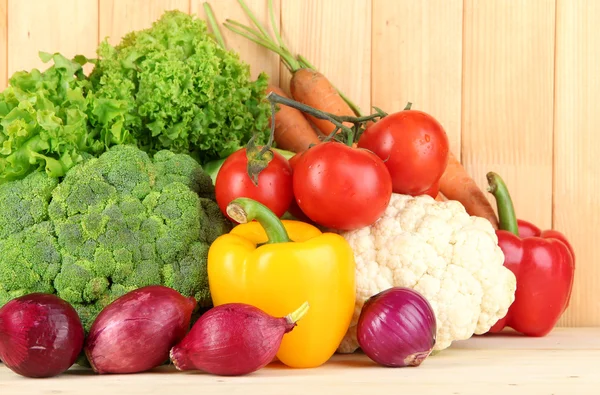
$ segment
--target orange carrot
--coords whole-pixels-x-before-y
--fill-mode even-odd
[[[289,106],[280,106],[275,115],[275,123],[274,138],[278,148],[298,153],[304,151],[309,148],[311,144],[317,144],[321,142],[317,134],[302,112]],[[267,93],[273,92],[283,97],[287,97],[285,93],[278,87],[273,85],[269,85]]]
[[[269,0],[269,10],[275,38],[271,36],[267,30],[258,20],[243,0],[237,0],[255,27],[246,26],[242,23],[227,19],[223,25],[230,30],[276,53],[280,56],[281,61],[292,74],[290,82],[290,90],[293,100],[328,113],[340,116],[350,116],[359,115],[360,109],[336,88],[332,84],[324,75],[320,73],[301,56],[295,57],[285,45],[278,30],[273,11],[273,2]],[[311,121],[322,134],[329,135],[336,129],[331,121],[319,119],[310,115],[304,114],[305,118]],[[290,133],[288,143],[300,147],[305,146],[306,137],[302,128],[299,135]],[[346,126],[351,127],[352,123],[345,123]]]
[[[447,167],[440,180],[440,191],[447,199],[459,201],[470,215],[482,217],[488,219],[494,228],[498,230],[498,220],[492,206],[476,183],[452,152],[450,152]]]
[[[301,68],[294,72],[290,81],[290,91],[292,96],[296,101],[325,112],[340,116],[350,116],[355,115],[353,111],[327,78],[319,72],[311,69]],[[336,127],[330,121],[317,118],[307,114],[306,115],[325,136],[330,135]],[[353,126],[350,123],[346,126]]]

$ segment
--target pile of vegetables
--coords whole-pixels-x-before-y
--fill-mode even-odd
[[[566,237],[556,230],[543,230],[516,217],[508,189],[499,175],[490,171],[487,184],[497,203],[496,211],[451,151],[445,129],[432,115],[411,107],[389,113],[381,107],[366,115],[303,56],[290,53],[273,22],[274,38],[242,1],[238,0],[253,26],[227,19],[223,26],[277,53],[292,74],[288,96],[263,73],[251,81],[249,66],[227,48],[209,4],[205,3],[208,22],[177,11],[168,11],[149,28],[128,33],[117,46],[101,42],[96,59],[41,53],[42,60],[54,62],[48,69],[16,72],[0,96],[0,269],[0,359],[17,374],[29,377],[51,377],[61,374],[79,360],[99,374],[144,372],[170,362],[180,371],[197,370],[218,375],[249,375],[276,360],[291,368],[319,367],[336,354],[362,350],[374,363],[389,367],[420,366],[428,357],[457,341],[510,327],[530,337],[548,334],[570,303],[576,256]],[[93,63],[92,73],[84,75],[83,66]],[[269,0],[270,18],[274,22],[273,3]]]

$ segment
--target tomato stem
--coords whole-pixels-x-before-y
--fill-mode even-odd
[[[510,194],[506,185],[502,178],[497,174],[493,172],[488,172],[486,177],[488,181],[488,192],[494,195],[496,200],[499,219],[499,228],[510,232],[518,236],[519,236],[518,224],[513,203]]]
[[[319,119],[327,120],[334,124],[336,128],[334,130],[331,134],[327,136],[324,140],[327,141],[335,137],[340,129],[345,135],[345,143],[351,147],[354,142],[354,138],[358,135],[353,128],[344,125],[345,122],[354,124],[354,128],[360,129],[361,124],[384,116],[386,116],[379,111],[369,115],[357,117],[353,116],[339,116],[331,113],[325,112],[288,98],[279,95],[271,91],[267,96],[267,99],[272,103],[276,103],[288,106],[296,109],[300,111],[311,115]]]
[[[258,221],[265,231],[268,239],[267,244],[289,242],[291,241],[285,228],[281,221],[268,207],[253,199],[241,197],[233,200],[227,207],[226,211],[230,218],[239,223],[248,223],[254,220]]]

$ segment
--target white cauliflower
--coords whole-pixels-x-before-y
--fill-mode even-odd
[[[354,250],[356,262],[356,302],[354,314],[350,327],[338,350],[341,353],[352,353],[359,347],[356,336],[356,325],[364,302],[375,294],[392,287],[407,287],[416,290],[428,299],[436,315],[437,325],[436,352],[449,347],[453,341],[467,339],[476,334],[485,333],[501,318],[506,314],[515,297],[516,279],[513,273],[503,266],[504,256],[492,225],[486,219],[468,215],[461,202],[453,201],[439,202],[427,195],[414,197],[400,194],[393,194],[389,205],[380,220],[371,226],[340,234],[347,240]]]

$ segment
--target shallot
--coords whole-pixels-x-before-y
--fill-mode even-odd
[[[367,356],[380,365],[391,367],[418,366],[430,355],[435,344],[437,327],[435,314],[430,304],[425,297],[413,289],[400,287],[392,287],[377,294],[368,299],[363,306],[357,325],[357,340],[362,350]]]
[[[56,376],[68,370],[75,362],[82,349],[84,341],[84,329],[76,310],[67,302],[53,294],[33,293],[10,300],[0,310],[0,358],[9,369],[22,376],[33,378],[44,378]]]
[[[273,361],[279,349],[283,336],[293,330],[297,323],[306,313],[309,307],[307,301],[295,311],[284,317],[274,317],[254,306],[242,303],[233,303],[225,304],[214,307],[200,317],[186,337],[170,351],[171,360],[179,371],[200,370],[216,375],[227,376],[245,375],[257,371]]]
[[[108,373],[135,373],[147,371],[169,361],[169,350],[186,335],[190,325],[191,315],[197,304],[194,298],[184,296],[172,288],[158,285],[153,285],[134,290],[120,297],[104,308],[92,324],[84,349],[86,355],[94,371],[101,374]]]

